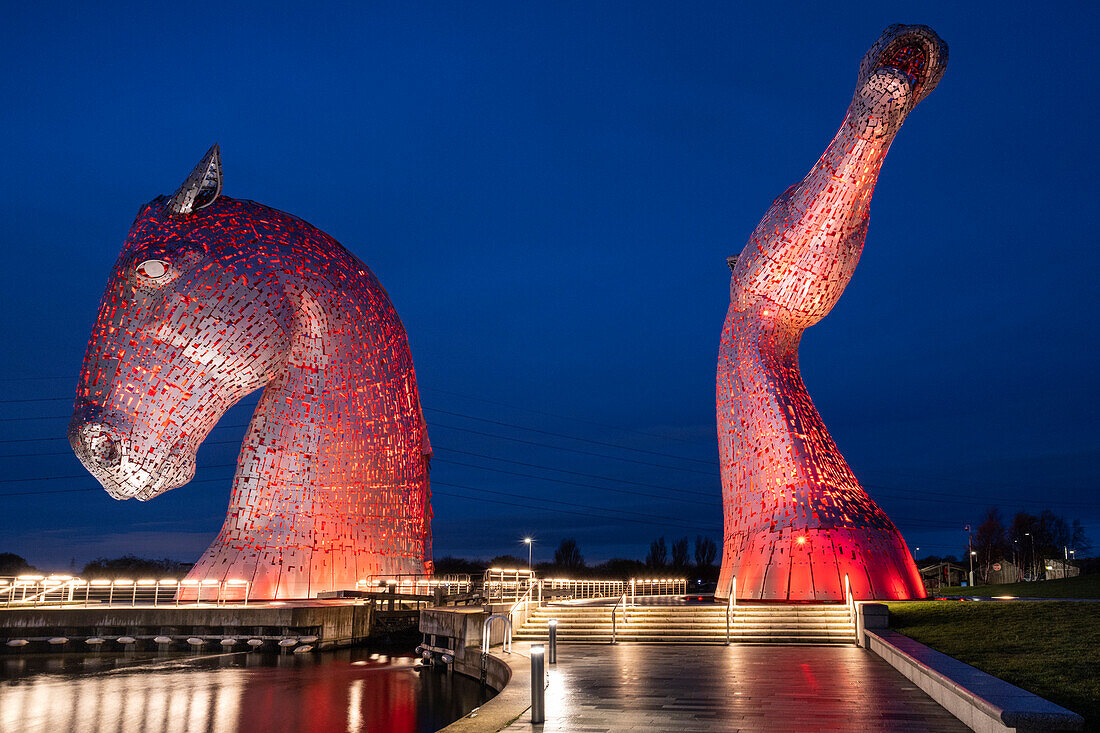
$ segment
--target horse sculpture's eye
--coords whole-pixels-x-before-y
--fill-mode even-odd
[[[161,260],[155,259],[151,259],[145,261],[138,265],[137,270],[138,274],[150,279],[155,280],[164,276],[168,270],[168,264]]]

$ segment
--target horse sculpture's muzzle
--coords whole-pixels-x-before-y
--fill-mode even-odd
[[[163,460],[142,459],[137,453],[130,439],[101,419],[88,420],[86,414],[79,409],[71,420],[68,432],[69,441],[78,458],[88,471],[97,479],[112,498],[146,500],[191,481],[195,470],[194,452],[187,450],[183,442],[176,443]]]

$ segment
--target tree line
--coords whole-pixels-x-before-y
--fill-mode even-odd
[[[1021,579],[1034,580],[1042,578],[1049,560],[1067,562],[1086,556],[1092,548],[1080,519],[1070,521],[1048,509],[1037,515],[1022,511],[1015,514],[1010,524],[1005,524],[997,507],[986,511],[985,519],[972,535],[975,571],[983,581],[988,580],[994,564],[1005,561],[1011,562],[1021,575]]]
[[[718,547],[711,538],[700,535],[692,541],[686,536],[669,543],[662,536],[654,540],[644,561],[627,558],[614,558],[596,565],[587,565],[575,538],[563,539],[554,552],[554,561],[536,562],[534,568],[542,577],[585,577],[627,580],[632,577],[639,578],[673,574],[709,582],[717,580],[718,568],[716,564],[718,557]],[[511,569],[524,569],[528,567],[527,559],[511,555],[500,555],[487,562],[446,556],[435,560],[435,572],[443,574],[458,573],[481,574],[486,568],[495,567]]]

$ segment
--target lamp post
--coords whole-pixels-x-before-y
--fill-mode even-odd
[[[1034,539],[1030,532],[1026,532],[1024,536],[1031,538],[1030,543],[1031,547],[1030,560],[1031,567],[1032,565],[1031,576],[1032,580],[1036,579],[1035,578],[1035,573],[1034,568],[1035,566]]]
[[[971,526],[967,524],[964,529],[968,534],[968,553],[970,561],[970,566],[968,580],[969,578],[969,588],[974,586],[973,559],[975,554],[972,548],[972,541]]]
[[[532,559],[533,539],[529,537],[523,539],[523,542],[528,546],[529,562],[529,570],[533,570]]]

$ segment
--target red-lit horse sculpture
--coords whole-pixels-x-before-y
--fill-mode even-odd
[[[221,196],[222,173],[219,149],[214,146],[172,198],[159,197],[141,208],[109,280],[84,362],[68,437],[79,458],[113,498],[146,500],[192,480],[198,447],[228,408],[255,389],[265,389],[244,438],[232,484],[228,513],[220,533],[189,574],[189,580],[248,580],[253,598],[300,598],[331,590],[354,588],[356,581],[372,574],[423,573],[431,570],[430,449],[405,330],[389,298],[372,272],[335,240],[300,219],[253,202]]]
[[[862,60],[855,95],[840,130],[810,173],[773,203],[739,257],[731,259],[731,300],[721,344],[717,378],[718,432],[724,500],[724,548],[718,595],[727,598],[735,580],[738,599],[843,600],[847,576],[855,598],[899,599],[924,596],[923,584],[903,539],[885,513],[868,497],[835,445],[807,393],[798,368],[797,351],[802,331],[822,319],[838,301],[857,265],[865,239],[870,200],[884,156],[906,116],[939,82],[947,63],[947,46],[926,26],[890,26]]]

